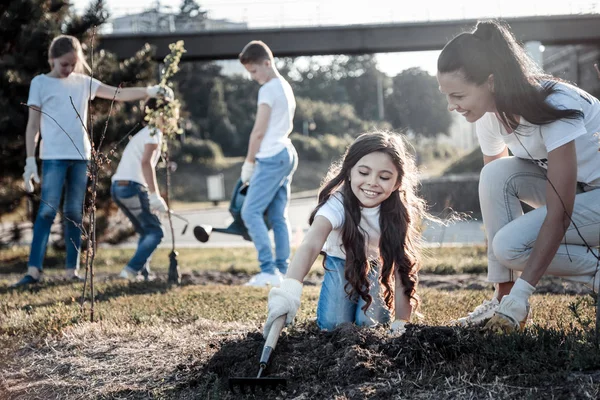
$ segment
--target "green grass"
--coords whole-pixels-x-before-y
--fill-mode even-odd
[[[178,250],[178,260],[180,268],[184,271],[205,270],[225,271],[233,269],[240,272],[251,273],[258,272],[255,250],[250,248],[206,248],[200,249],[187,248]],[[482,273],[486,271],[486,251],[484,247],[474,246],[475,247],[439,248],[429,248],[423,250],[423,264],[421,268],[421,273],[449,274],[462,273]],[[12,279],[25,271],[29,249],[25,247],[13,247],[6,249],[0,250],[0,284],[8,284],[8,280]],[[110,274],[117,274],[133,255],[134,249],[100,248],[96,257],[94,265],[97,273]],[[49,276],[63,274],[64,253],[49,249],[44,264],[45,272]],[[166,273],[167,269],[169,249],[161,248],[154,253],[152,265],[154,270]],[[312,273],[322,274],[321,266],[322,260],[320,256],[313,266]],[[85,259],[85,254],[82,258],[82,264]]]

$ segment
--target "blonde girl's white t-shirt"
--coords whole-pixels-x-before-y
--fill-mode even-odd
[[[577,181],[596,187],[600,186],[600,158],[598,133],[600,132],[600,101],[583,90],[568,84],[560,82],[555,85],[556,92],[550,95],[545,101],[559,109],[572,109],[581,111],[584,116],[578,119],[563,119],[544,125],[534,125],[522,118],[517,132],[508,133],[494,113],[487,113],[476,122],[476,132],[483,155],[490,156],[499,155],[507,146],[514,156],[534,162],[547,170],[548,153],[569,142],[575,141],[577,160]]]
[[[151,161],[152,168],[155,168],[160,158],[160,151],[163,133],[156,128],[153,132],[147,125],[131,138],[124,150],[119,164],[115,173],[112,178],[113,182],[117,180],[123,180],[132,181],[147,186],[147,183],[144,176],[141,163],[146,144],[157,144],[158,148]]]
[[[346,255],[342,240],[342,228],[345,218],[343,200],[343,194],[340,192],[335,192],[317,212],[315,216],[323,216],[329,220],[333,228],[324,245],[323,251],[328,255],[340,258],[346,260]],[[379,260],[380,225],[379,221],[380,211],[380,206],[370,208],[361,208],[361,219],[359,227],[365,237],[365,253],[368,260]]]
[[[271,110],[267,129],[255,158],[264,158],[276,155],[291,144],[289,136],[293,128],[293,120],[296,104],[292,88],[287,81],[279,75],[261,86],[258,95],[258,105],[265,104],[269,106]]]
[[[46,160],[58,159],[63,160],[89,160],[91,155],[91,145],[87,134],[81,121],[87,123],[88,113],[88,100],[94,99],[101,82],[86,75],[72,72],[67,78],[55,78],[45,75],[38,75],[31,81],[28,102],[28,106],[37,106],[42,110],[40,126],[41,141],[40,146],[40,158]],[[81,116],[80,120],[77,113]]]

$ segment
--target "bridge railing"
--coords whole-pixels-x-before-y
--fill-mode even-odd
[[[545,0],[522,1],[512,0],[498,0],[476,1],[466,0],[460,3],[450,2],[446,5],[426,6],[420,7],[408,6],[402,1],[372,0],[367,1],[359,0],[208,0],[199,2],[209,20],[224,22],[206,24],[201,30],[236,29],[280,28],[315,26],[367,24],[475,19],[480,18],[508,18],[524,16],[585,14],[600,14],[600,1],[582,0],[572,0],[557,2]],[[113,19],[146,11],[154,7],[132,7],[118,6],[109,8]],[[163,5],[158,10],[165,14],[176,14],[179,7]],[[136,22],[148,24],[146,17],[136,17],[145,20]],[[108,34],[111,29],[109,25],[105,30]],[[228,27],[228,21],[236,24]]]

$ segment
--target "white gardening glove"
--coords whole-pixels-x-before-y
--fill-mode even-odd
[[[401,319],[396,319],[390,326],[389,334],[393,336],[399,336],[403,335],[406,331],[406,325],[409,322]]]
[[[154,212],[164,213],[168,213],[168,209],[167,205],[164,200],[157,191],[149,194],[149,200],[150,210]]]
[[[499,306],[495,313],[485,326],[484,329],[499,333],[508,333],[523,329],[525,325],[530,308],[529,303],[529,299],[535,288],[523,279],[519,278],[515,283],[509,295],[504,296],[500,302]]]
[[[250,180],[254,172],[255,165],[256,164],[248,161],[244,161],[241,171],[241,177],[242,183],[248,183]]]
[[[148,96],[153,98],[161,96],[166,98],[170,100],[174,99],[174,93],[172,89],[170,87],[166,86],[158,85],[153,85],[155,86],[150,86],[146,88],[146,91]]]
[[[302,283],[295,279],[287,278],[282,281],[279,287],[273,287],[270,291],[268,297],[268,316],[263,328],[263,335],[266,339],[270,331],[271,326],[276,319],[281,316],[287,314],[285,324],[287,325],[292,322],[300,306],[301,300],[301,296],[303,287]]]
[[[35,157],[26,157],[26,163],[23,176],[24,180],[24,187],[26,192],[31,193],[34,191],[34,187],[31,181],[33,179],[36,183],[40,183],[40,179],[38,174],[38,170]]]

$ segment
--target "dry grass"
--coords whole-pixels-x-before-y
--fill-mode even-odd
[[[80,284],[63,284],[56,282],[30,290],[9,291],[6,284],[18,276],[13,267],[26,261],[26,251],[21,248],[0,252],[0,262],[3,266],[0,275],[0,399],[64,399],[229,398],[216,386],[201,395],[187,384],[189,365],[204,365],[218,351],[224,340],[232,340],[260,330],[266,314],[267,290],[235,286],[192,284],[170,289],[164,281],[130,284],[108,278],[98,281],[96,311],[98,322],[90,323],[79,311]],[[594,308],[590,297],[548,293],[533,295],[532,302],[535,327],[526,335],[530,343],[537,343],[546,350],[548,337],[576,349],[568,367],[570,371],[578,365],[600,371],[594,360],[582,359],[583,348],[598,349],[588,345],[582,331],[589,330],[594,320]],[[423,325],[442,326],[471,309],[490,295],[484,290],[441,290],[425,286],[421,288]],[[256,271],[253,249],[210,249],[199,251],[185,249],[180,252],[180,263],[192,273],[207,269],[226,271],[234,264],[237,270]],[[443,398],[468,398],[475,384],[481,387],[477,393],[488,393],[495,398],[507,398],[518,393],[536,397],[535,392],[519,391],[503,380],[494,384],[474,374],[448,374]],[[439,266],[453,266],[462,272],[482,262],[482,249],[435,249],[423,270],[440,271]],[[98,274],[104,277],[117,272],[131,251],[102,249],[99,255]],[[315,318],[319,286],[305,286],[302,306],[297,319],[299,323],[309,323]],[[436,398],[436,391],[431,388],[419,393],[418,398]],[[361,387],[367,399],[369,391],[378,393],[378,383]],[[559,362],[561,349],[557,348],[557,355],[548,355],[548,362]],[[426,387],[428,376],[423,376],[415,385]],[[399,375],[397,384],[407,385],[407,377]],[[154,259],[166,259],[166,252],[161,252]],[[454,275],[437,275],[451,282]],[[540,365],[540,380],[544,374],[544,365]],[[339,399],[359,397],[345,397],[342,387]],[[483,370],[485,377],[495,372]],[[590,390],[589,398],[599,394]],[[63,271],[50,269],[52,275]],[[579,311],[576,318],[571,309]]]

